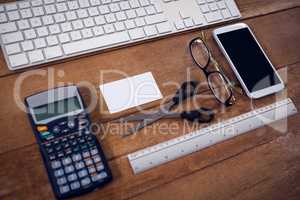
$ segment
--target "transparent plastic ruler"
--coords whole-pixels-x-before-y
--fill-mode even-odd
[[[136,174],[168,162],[192,153],[210,146],[223,141],[271,123],[285,118],[298,112],[294,104],[290,98],[269,105],[232,118],[212,125],[207,127],[173,139],[138,151],[128,155],[128,158],[134,173]]]

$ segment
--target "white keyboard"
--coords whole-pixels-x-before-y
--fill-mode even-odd
[[[0,4],[0,40],[2,49],[8,66],[10,70],[14,70],[29,67],[83,54],[100,50],[133,43],[201,27],[234,19],[241,17],[240,13],[234,1],[235,0],[71,0],[34,0],[30,1],[21,1],[5,4]]]

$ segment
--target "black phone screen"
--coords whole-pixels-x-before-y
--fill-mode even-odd
[[[217,35],[223,47],[227,53],[246,86],[250,92],[254,92],[265,88],[279,84],[280,80],[269,62],[251,33],[248,28],[241,28],[243,29],[235,30],[230,32],[219,34]]]

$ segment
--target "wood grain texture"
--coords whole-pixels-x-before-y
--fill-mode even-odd
[[[296,199],[300,196],[299,147],[299,122],[300,118],[299,114],[288,119],[288,133],[282,134],[270,127],[265,127],[217,145],[138,175],[134,176],[128,162],[126,155],[131,152],[173,138],[191,131],[200,127],[185,128],[185,123],[180,120],[162,120],[156,126],[145,129],[138,135],[122,140],[114,129],[107,130],[104,139],[99,135],[103,147],[110,162],[114,177],[114,181],[106,187],[78,199],[107,199],[111,200],[128,199],[269,199]],[[95,94],[90,94],[82,89],[84,99],[88,102],[92,95],[99,100],[98,85],[103,82],[107,82],[120,79],[122,75],[112,74],[106,74],[104,80],[100,78],[102,71],[112,69],[121,70],[129,75],[134,75],[149,71],[153,73],[165,97],[173,94],[176,88],[165,84],[166,81],[180,83],[186,79],[185,73],[189,70],[193,79],[204,80],[201,74],[192,62],[187,49],[188,42],[197,35],[199,31],[195,31],[127,48],[86,57],[38,69],[44,76],[32,76],[24,81],[21,88],[20,102],[24,97],[43,90],[48,87],[58,86],[62,83],[80,83],[84,81],[89,81],[95,90]],[[287,95],[292,98],[300,111],[299,75],[300,71],[300,25],[300,2],[296,0],[265,0],[236,0],[242,12],[243,18],[253,29],[258,39],[287,84],[287,89],[279,95],[268,97],[252,102],[244,96],[237,95],[237,104],[223,112],[222,107],[214,101],[208,101],[201,98],[197,99],[198,104],[215,108],[218,113],[216,121],[228,118],[250,110],[255,106],[259,107],[273,102]],[[23,74],[35,72],[31,69],[25,72],[9,72],[4,65],[4,61],[0,53],[0,83],[2,87],[0,91],[0,166],[0,199],[17,200],[54,199],[51,187],[49,183],[35,139],[30,128],[26,114],[17,106],[14,97],[14,87],[16,82]],[[224,67],[229,76],[234,79],[232,72],[211,37],[211,29],[206,29],[210,48],[217,59]],[[105,105],[97,105],[96,109],[91,113],[93,122],[98,120],[105,121],[115,116],[109,116],[104,111]],[[285,121],[276,123],[277,127],[283,126]],[[119,115],[124,115],[136,110],[130,110]],[[168,125],[160,128],[160,124]],[[175,129],[168,128],[175,125]],[[148,107],[156,106],[152,104]],[[49,77],[52,81],[48,82]]]

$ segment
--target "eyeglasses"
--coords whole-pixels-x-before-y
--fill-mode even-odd
[[[197,65],[204,73],[206,76],[208,85],[215,97],[218,101],[226,106],[230,106],[231,104],[232,106],[235,101],[235,97],[233,95],[231,84],[229,80],[222,70],[219,66],[219,65],[213,57],[210,51],[204,41],[204,34],[202,37],[198,37],[194,39],[189,43],[189,47],[191,55],[194,61]],[[208,69],[210,65],[210,63],[212,63],[215,69],[211,70]]]

